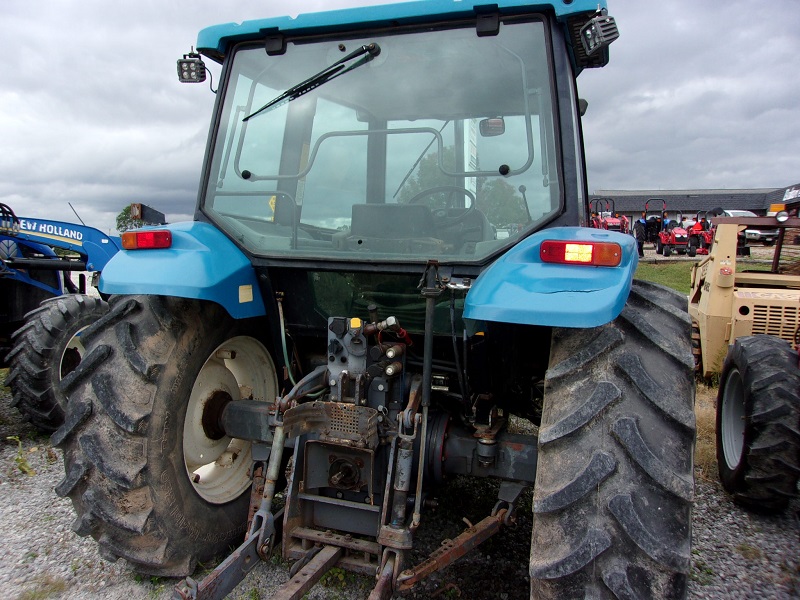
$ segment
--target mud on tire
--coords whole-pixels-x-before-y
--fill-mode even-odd
[[[231,438],[204,437],[201,423],[202,407],[217,401],[215,410],[221,411],[220,394],[236,399],[239,393],[274,397],[276,384],[272,359],[260,343],[249,337],[234,337],[236,323],[216,304],[156,296],[112,297],[110,313],[84,333],[88,351],[78,368],[61,382],[70,399],[65,422],[52,436],[53,443],[64,450],[66,476],[56,488],[58,495],[71,497],[77,516],[72,528],[81,536],[92,536],[99,544],[102,556],[113,561],[122,556],[138,572],[162,576],[186,576],[197,565],[225,552],[242,542],[247,518],[250,453],[249,444],[235,440],[243,445],[227,455],[231,472],[221,467],[207,478],[192,467],[187,455],[209,453],[211,461],[223,460],[222,450]],[[232,356],[240,367],[225,368]],[[255,361],[243,355],[256,348]],[[216,470],[216,461],[206,465]]]
[[[693,498],[693,448],[695,435],[693,358],[690,347],[690,324],[685,298],[662,286],[635,281],[627,304],[616,321],[594,329],[558,329],[553,332],[551,358],[545,384],[545,403],[540,431],[531,552],[531,598],[684,598],[687,590],[691,540],[691,506]]]
[[[39,307],[26,315],[24,325],[12,335],[13,346],[7,357],[10,369],[5,384],[12,389],[12,404],[35,426],[42,431],[53,432],[63,423],[67,399],[60,389],[60,380],[74,369],[82,359],[83,347],[77,335],[108,312],[108,304],[99,298],[81,294],[73,294],[46,299]]]
[[[800,475],[800,371],[797,352],[783,339],[767,335],[758,335],[737,339],[727,355],[721,376],[717,402],[716,440],[718,465],[721,482],[737,503],[754,510],[771,513],[785,509],[791,499],[798,495],[797,486]]]

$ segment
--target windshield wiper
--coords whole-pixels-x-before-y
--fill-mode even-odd
[[[367,63],[380,54],[380,47],[375,42],[362,46],[323,70],[300,83],[293,86],[251,114],[243,118],[243,122],[247,121],[253,117],[267,110],[278,106],[295,99],[331,80]],[[363,57],[349,66],[345,66],[345,63],[359,57]]]

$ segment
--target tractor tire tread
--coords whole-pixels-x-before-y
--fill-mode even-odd
[[[690,348],[691,320],[670,291],[634,280],[628,303],[617,320],[594,330],[554,329],[550,366],[545,381],[545,404],[540,431],[539,462],[533,500],[534,520],[531,550],[531,598],[597,597],[602,598],[684,598],[690,568],[691,506],[694,494],[692,448],[695,436],[693,359]],[[666,344],[665,336],[677,336],[680,340]],[[660,506],[656,514],[648,506]]]
[[[739,466],[733,470],[728,467],[722,447],[721,434],[717,436],[717,453],[721,481],[736,502],[756,512],[776,513],[784,510],[792,499],[798,497],[798,482],[800,478],[800,370],[797,352],[785,341],[775,336],[755,335],[737,339],[728,354],[723,367],[717,405],[722,405],[726,382],[732,368],[739,369],[745,398],[745,441]],[[724,426],[721,415],[717,415],[717,430]]]
[[[58,385],[62,378],[61,369],[61,357],[67,345],[77,333],[103,317],[109,310],[108,304],[100,298],[82,294],[69,294],[44,300],[39,307],[26,314],[24,325],[12,335],[14,346],[8,355],[9,373],[5,383],[12,389],[12,403],[39,431],[54,432],[63,422],[67,396]]]
[[[181,426],[175,420],[174,408],[166,410],[165,399],[180,397],[172,388],[191,386],[177,364],[191,356],[196,361],[204,351],[201,347],[227,330],[231,323],[219,305],[159,296],[112,297],[110,310],[91,331],[86,355],[77,370],[61,383],[70,390],[71,400],[64,422],[50,440],[64,451],[66,477],[56,486],[57,495],[71,499],[77,515],[72,529],[80,535],[94,537],[104,558],[113,561],[123,557],[135,571],[154,576],[179,577],[190,575],[198,563],[210,560],[239,542],[246,526],[246,494],[220,507],[207,504],[191,489],[180,449]],[[165,373],[161,365],[172,363],[171,372]],[[167,443],[166,427],[173,430]],[[181,476],[189,489],[181,488]]]

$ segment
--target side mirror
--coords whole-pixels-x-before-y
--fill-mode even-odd
[[[505,133],[505,123],[503,117],[499,117],[495,118],[490,118],[484,119],[479,122],[479,132],[482,137],[495,137]]]

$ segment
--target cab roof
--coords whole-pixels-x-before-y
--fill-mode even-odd
[[[560,21],[565,23],[571,16],[596,12],[600,8],[605,8],[605,1],[589,0],[552,0],[548,2],[532,2],[528,0],[501,0],[491,3],[481,0],[417,0],[408,2],[352,8],[304,14],[293,17],[277,17],[211,26],[200,31],[197,42],[197,50],[214,60],[221,61],[232,45],[240,41],[255,40],[280,34],[289,35],[304,35],[333,33],[340,31],[403,25],[411,25],[443,19],[448,20],[498,12],[502,15],[511,15],[525,12],[552,11]]]

